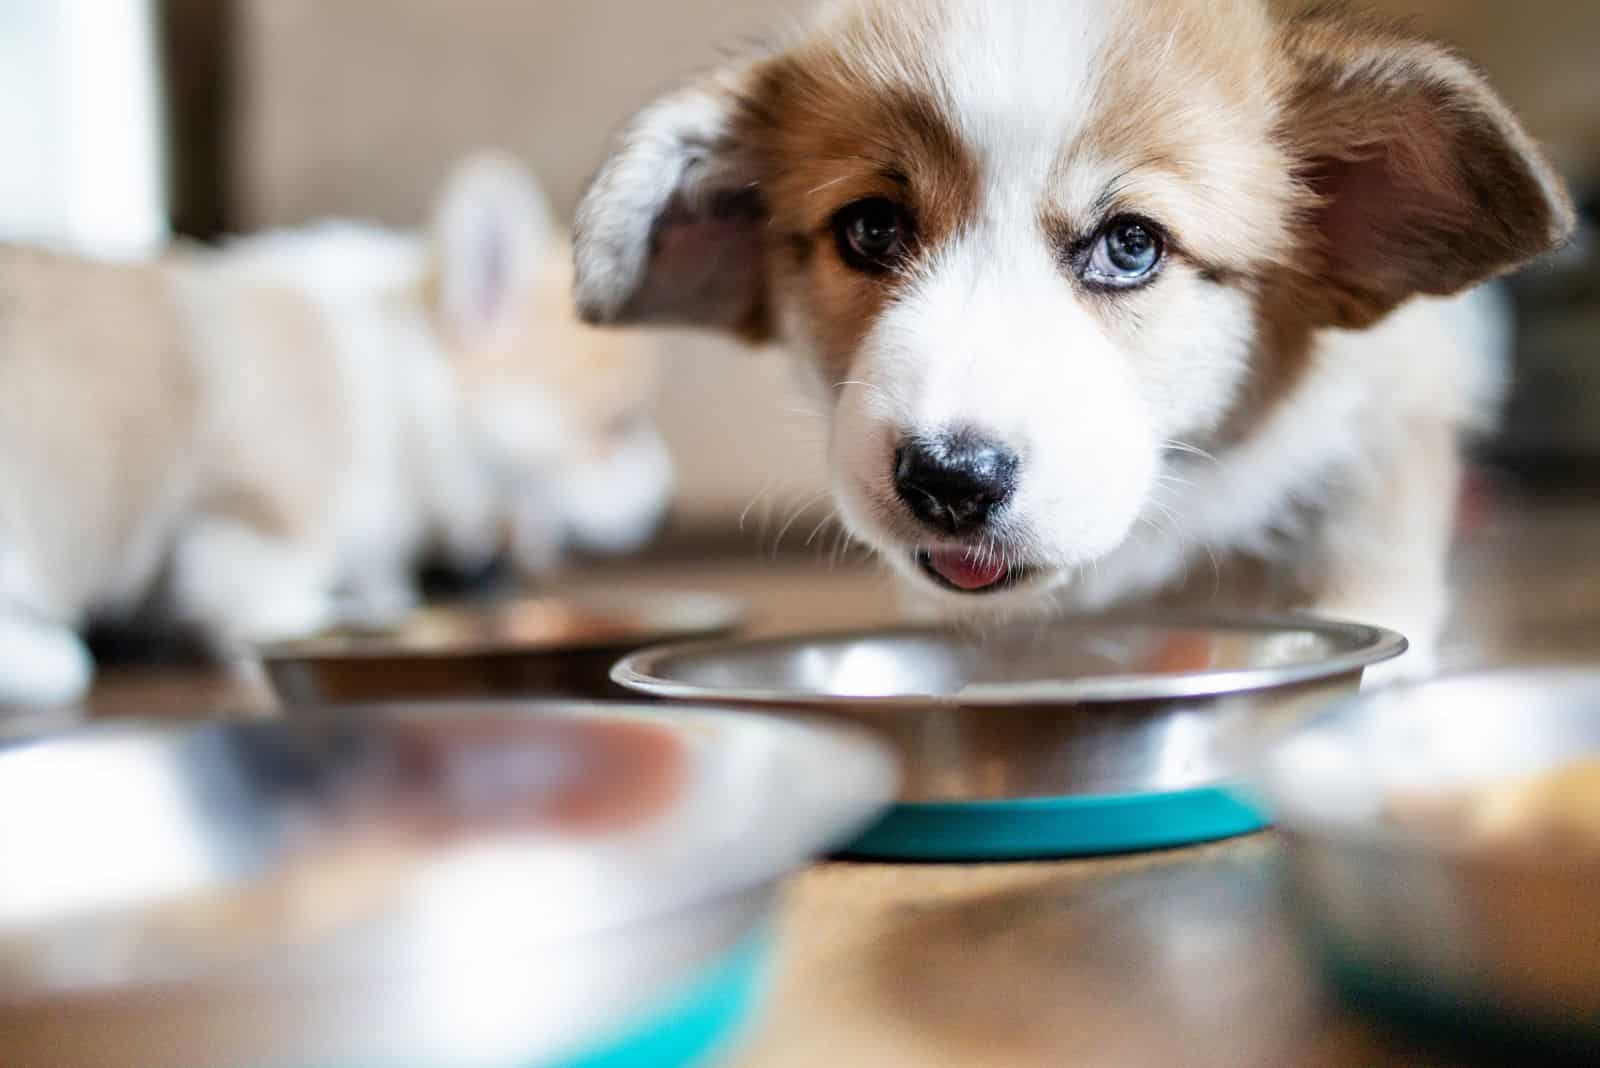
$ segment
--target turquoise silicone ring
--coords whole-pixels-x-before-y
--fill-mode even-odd
[[[760,998],[771,953],[770,936],[764,932],[741,943],[664,1008],[650,1014],[644,1021],[582,1052],[552,1064],[540,1064],[529,1068],[690,1068],[719,1053],[737,1037]]]
[[[970,801],[900,803],[840,855],[860,859],[943,861],[977,861],[1061,858],[1170,848],[1251,833],[1269,825],[1265,814],[1225,787],[1207,787],[1170,792]]]

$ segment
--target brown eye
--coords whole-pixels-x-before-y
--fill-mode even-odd
[[[841,257],[855,269],[872,273],[878,273],[889,269],[902,253],[906,243],[908,227],[904,213],[898,204],[886,198],[872,198],[853,203],[840,210],[833,218],[832,225]]]

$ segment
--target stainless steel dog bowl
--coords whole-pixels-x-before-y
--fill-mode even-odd
[[[975,630],[919,627],[777,639],[705,643],[640,651],[619,662],[612,676],[622,686],[659,697],[750,706],[851,722],[874,730],[898,751],[903,772],[900,802],[888,819],[851,849],[859,855],[959,859],[1063,855],[1150,848],[1242,833],[1264,825],[1259,812],[1231,790],[1268,733],[1358,688],[1364,667],[1403,652],[1404,639],[1379,628],[1309,619],[1170,618],[1115,616],[1018,623]]]
[[[745,609],[736,601],[708,594],[660,593],[574,597],[528,597],[499,602],[450,604],[424,608],[392,627],[350,628],[263,646],[257,651],[275,692],[289,705],[307,705],[446,697],[526,696],[619,697],[609,682],[608,669],[622,653],[653,643],[728,634],[742,622]]]
[[[189,728],[109,727],[0,747],[0,1028],[4,1064],[134,1068],[322,1066],[523,1068],[620,1063],[684,1065],[723,1039],[759,991],[764,940],[777,880],[867,821],[893,794],[893,765],[883,748],[857,733],[695,710],[670,718],[650,710],[556,704],[440,705]]]
[[[1600,756],[1600,672],[1541,671],[1468,676],[1386,691],[1349,703],[1298,730],[1273,751],[1264,769],[1263,791],[1287,842],[1286,885],[1311,945],[1339,990],[1359,1004],[1400,1021],[1471,1039],[1537,1043],[1582,1053],[1589,1064],[1600,1058],[1600,851],[1576,849],[1493,849],[1395,824],[1393,799],[1488,785],[1550,769],[1576,759]]]

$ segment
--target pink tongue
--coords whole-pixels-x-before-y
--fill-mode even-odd
[[[929,562],[933,570],[953,586],[968,591],[983,589],[997,584],[1007,573],[1007,565],[988,554],[978,557],[965,550],[946,550],[940,549],[929,552]]]

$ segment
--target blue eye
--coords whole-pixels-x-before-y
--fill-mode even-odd
[[[1152,275],[1162,260],[1164,245],[1159,231],[1154,225],[1133,217],[1120,216],[1111,220],[1097,236],[1083,274],[1085,281],[1113,287],[1124,287],[1141,283]]]

